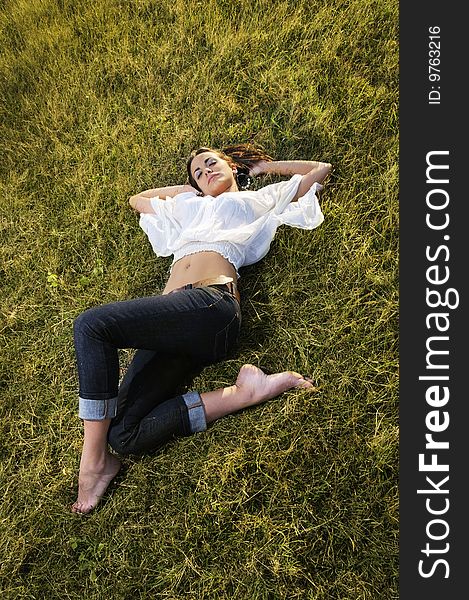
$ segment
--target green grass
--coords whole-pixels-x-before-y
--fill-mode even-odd
[[[104,3],[74,0],[5,0],[0,14],[1,152],[0,250],[1,254],[0,400],[0,586],[2,599],[82,599],[386,600],[398,598],[398,375],[397,371],[398,249],[398,4],[396,0],[314,0],[286,1],[108,0]],[[239,352],[229,361],[209,368],[193,383],[201,391],[232,383],[240,366],[247,361],[275,370],[292,369],[313,375],[319,384],[318,392],[291,391],[264,405],[218,421],[204,433],[172,442],[157,455],[125,460],[125,468],[97,510],[87,519],[70,514],[68,507],[75,499],[82,430],[77,414],[77,382],[72,336],[72,320],[88,306],[160,292],[171,260],[155,257],[126,198],[144,188],[184,182],[185,157],[196,146],[255,141],[278,159],[317,159],[334,163],[335,170],[321,197],[326,221],[314,232],[281,227],[265,260],[241,271],[244,318]]]

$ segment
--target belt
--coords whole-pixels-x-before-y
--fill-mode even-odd
[[[217,277],[209,278],[192,283],[187,284],[179,288],[174,289],[169,293],[180,291],[186,289],[192,289],[202,287],[216,287],[228,291],[240,304],[240,295],[235,282],[233,278],[221,275]]]

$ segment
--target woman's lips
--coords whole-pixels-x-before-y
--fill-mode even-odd
[[[213,179],[214,178],[218,176],[218,173],[213,173],[215,174],[211,174],[208,178],[208,183],[210,184]]]

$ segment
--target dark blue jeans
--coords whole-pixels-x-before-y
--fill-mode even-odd
[[[191,289],[185,289],[169,294],[113,303],[92,308],[79,315],[74,324],[74,336],[79,382],[79,416],[83,419],[93,420],[112,419],[108,439],[112,449],[123,454],[139,454],[153,451],[175,436],[182,436],[206,429],[204,408],[198,392],[183,393],[194,377],[204,366],[223,360],[234,348],[238,338],[241,321],[240,306],[234,297],[222,286],[209,286]],[[118,351],[121,347],[138,349],[119,387],[119,360]]]

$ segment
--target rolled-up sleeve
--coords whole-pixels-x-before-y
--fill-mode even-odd
[[[319,203],[318,194],[322,188],[322,185],[314,182],[310,189],[301,197],[295,202],[288,204],[281,213],[276,214],[279,224],[283,224],[304,229],[313,229],[319,226],[325,220]]]
[[[173,216],[174,208],[174,199],[169,198],[165,200],[158,198],[152,198],[151,203],[154,213],[142,213],[140,216],[139,225],[146,234],[151,244],[153,251],[159,256],[168,256],[172,254],[172,248],[175,240],[179,237],[181,230],[181,226],[177,219]]]
[[[302,178],[300,174],[295,174],[288,180],[283,181],[265,186],[256,192],[249,198],[249,202],[256,218],[264,215],[272,211],[277,214],[281,213],[295,197],[297,190]]]

